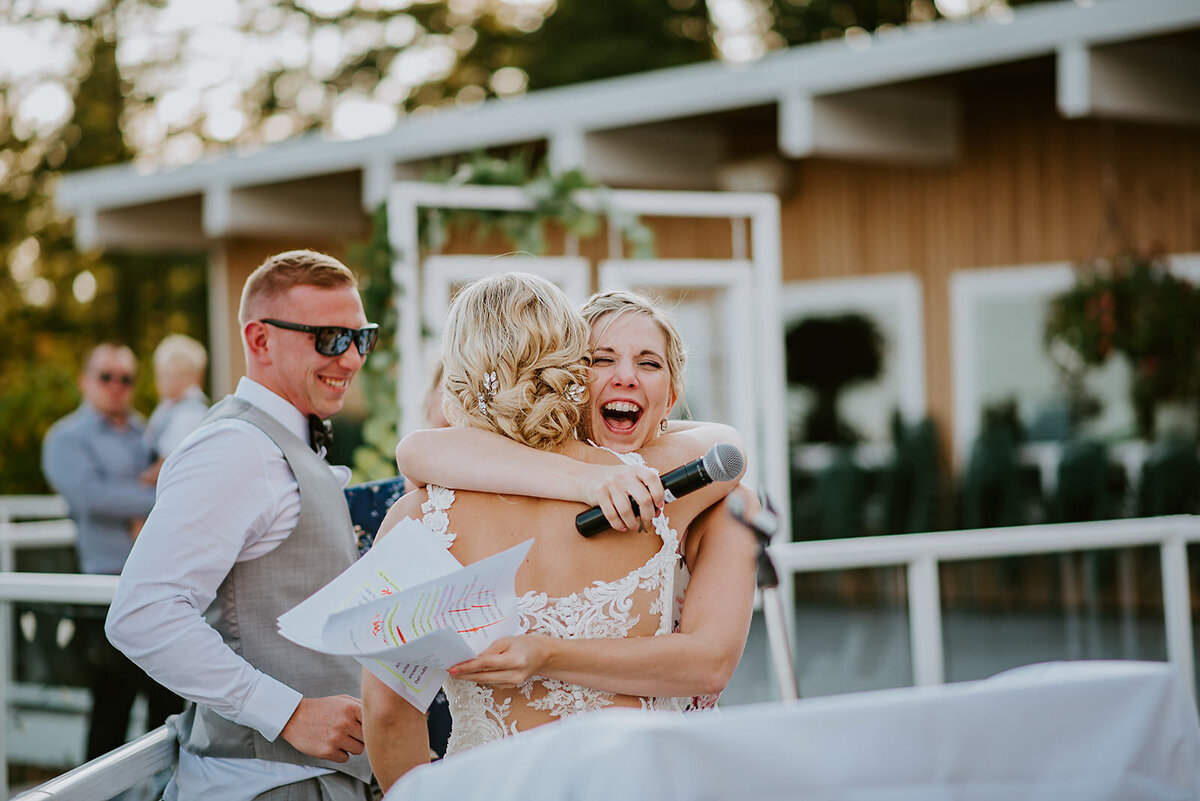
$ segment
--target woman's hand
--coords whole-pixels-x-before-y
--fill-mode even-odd
[[[644,528],[650,530],[653,518],[663,509],[664,491],[658,472],[645,465],[617,465],[590,465],[580,480],[578,498],[590,506],[598,506],[603,512],[611,527],[618,531]],[[632,503],[637,503],[637,513],[633,508]]]
[[[550,657],[553,639],[545,636],[528,634],[501,638],[492,643],[487,649],[475,658],[462,662],[450,668],[449,672],[453,677],[504,688],[513,688],[523,683],[540,671]]]

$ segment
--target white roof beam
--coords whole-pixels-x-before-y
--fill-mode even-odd
[[[357,235],[363,233],[366,216],[362,207],[363,195],[360,185],[353,175],[341,174],[282,183],[232,189],[217,186],[205,196],[205,230],[213,237],[240,233],[327,236]]]
[[[801,90],[783,95],[779,107],[779,148],[787,156],[795,158],[818,156],[873,162],[943,164],[955,162],[959,153],[960,103],[954,91],[933,87],[883,87],[814,98]]]
[[[80,249],[129,249],[202,250],[207,247],[207,238],[201,227],[201,198],[194,195],[150,204],[110,209],[87,208],[76,215],[76,242]]]
[[[724,136],[715,126],[702,124],[667,124],[627,129],[587,133],[584,138],[584,157],[581,164],[587,174],[602,183],[631,187],[648,187],[677,190],[709,190],[717,187],[717,172],[726,150]]]
[[[1175,46],[1160,44],[1136,43],[1099,47],[1087,47],[1079,42],[1059,48],[1057,70],[1057,93],[1060,112],[1068,118],[1097,117],[1192,125],[1200,124],[1200,55]]]

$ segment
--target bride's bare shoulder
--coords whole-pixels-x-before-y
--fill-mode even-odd
[[[667,431],[639,450],[647,462],[661,469],[664,463],[669,469],[702,456],[715,444],[725,442],[733,444],[745,453],[744,439],[736,429],[725,424],[690,421],[672,421]]]

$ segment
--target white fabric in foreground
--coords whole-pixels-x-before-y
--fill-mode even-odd
[[[1015,669],[987,680],[924,688],[907,688],[730,708],[719,714],[685,715],[618,710],[575,716],[410,772],[387,793],[385,801],[486,797],[491,801],[529,801],[533,799],[723,799],[833,801],[1193,801],[1200,799],[1200,732],[1194,703],[1169,665],[1143,662],[1061,662]]]

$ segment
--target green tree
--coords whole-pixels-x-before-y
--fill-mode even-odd
[[[206,340],[206,294],[203,256],[150,254],[85,254],[76,250],[71,222],[56,211],[51,196],[60,169],[93,167],[127,161],[134,154],[121,132],[123,83],[118,72],[114,17],[118,2],[110,2],[94,20],[62,22],[76,30],[83,49],[80,77],[72,79],[74,108],[69,120],[51,133],[23,129],[10,104],[20,92],[13,86],[4,87],[0,137],[5,168],[0,184],[0,276],[0,312],[9,346],[0,355],[0,493],[48,492],[40,471],[40,443],[50,424],[78,405],[76,377],[83,354],[98,341],[123,341],[135,349],[144,365],[135,403],[146,412],[154,402],[149,373],[149,354],[162,336],[176,330]]]

